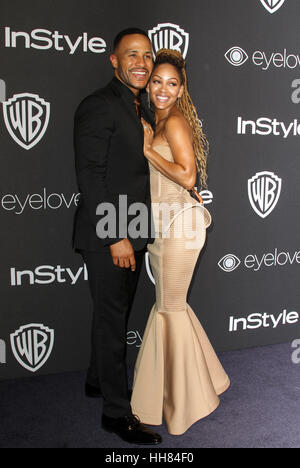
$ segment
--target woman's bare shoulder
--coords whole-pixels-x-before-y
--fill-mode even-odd
[[[180,111],[176,109],[176,112],[174,112],[170,115],[166,121],[165,126],[165,134],[168,140],[173,137],[179,136],[188,136],[192,139],[192,130],[188,122],[184,116]]]

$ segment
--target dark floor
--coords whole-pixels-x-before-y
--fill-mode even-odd
[[[300,364],[293,364],[291,357],[293,350],[290,343],[277,345],[225,352],[219,356],[232,382],[230,389],[221,396],[221,405],[213,414],[195,424],[182,436],[170,436],[165,425],[156,429],[163,437],[162,448],[300,448]],[[102,400],[87,399],[83,393],[85,373],[79,372],[0,382],[0,448],[101,448],[130,448],[131,446],[122,441],[115,435],[104,432],[100,426]]]

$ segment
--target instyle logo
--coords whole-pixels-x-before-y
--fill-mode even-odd
[[[4,27],[4,37],[1,43],[7,48],[15,48],[19,47],[27,49],[33,49],[43,51],[47,51],[51,49],[60,52],[66,52],[72,55],[80,51],[86,53],[91,52],[97,54],[105,53],[107,46],[105,40],[100,37],[89,37],[89,33],[85,32],[76,37],[63,34],[56,30],[54,32],[46,29],[35,29],[30,32],[14,31],[9,27]]]
[[[32,323],[32,324],[21,326],[20,328],[10,335],[11,346],[14,356],[20,365],[31,372],[35,372],[43,366],[49,358],[53,349],[54,341],[54,330],[47,327],[42,324],[38,324]]]
[[[255,313],[251,314],[246,317],[241,317],[237,318],[233,316],[230,316],[229,321],[229,332],[236,332],[241,330],[245,331],[248,330],[252,330],[260,328],[270,328],[275,329],[281,326],[291,325],[295,324],[299,322],[299,314],[295,311],[287,312],[287,309],[284,309],[280,314],[276,315],[265,313]]]
[[[227,254],[218,262],[218,266],[226,273],[230,273],[237,269],[240,265],[254,272],[258,272],[266,269],[300,265],[300,251],[285,251],[275,248],[273,251],[261,254],[248,254],[242,261],[234,254]]]
[[[88,272],[85,264],[74,272],[71,268],[63,267],[59,265],[55,267],[47,265],[38,266],[33,270],[28,269],[24,270],[18,270],[14,267],[10,269],[10,285],[14,287],[28,285],[32,286],[35,285],[47,285],[55,283],[61,284],[64,283],[73,286],[77,284],[79,280],[88,281]]]
[[[37,95],[28,93],[23,93],[21,94],[17,94],[7,101],[3,103],[3,111],[4,119],[7,129],[14,141],[24,149],[29,150],[35,146],[40,141],[44,135],[48,126],[50,117],[50,104]]]
[[[0,201],[0,208],[15,215],[21,215],[30,210],[38,211],[39,210],[58,210],[62,208],[69,209],[73,207],[77,207],[80,199],[80,193],[74,193],[66,195],[63,193],[48,193],[46,186],[38,193],[26,194],[22,195],[18,194],[6,194],[1,196]]]
[[[281,137],[285,139],[292,136],[300,136],[300,125],[299,120],[295,119],[291,122],[287,123],[280,121],[275,118],[271,119],[266,117],[259,117],[256,121],[250,120],[246,120],[242,117],[240,115],[237,119],[237,135],[254,135],[267,136],[272,135]]]
[[[255,176],[248,180],[248,196],[252,207],[256,213],[263,219],[270,215],[275,208],[279,200],[281,192],[282,184],[282,180],[278,176],[271,172],[265,171],[256,174]]]
[[[279,10],[283,4],[284,4],[285,0],[260,0],[262,4],[268,12],[272,14]]]
[[[273,69],[288,69],[293,70],[300,66],[300,58],[299,53],[295,54],[289,52],[286,48],[282,50],[278,51],[268,52],[257,50],[251,53],[247,52],[239,46],[234,46],[229,49],[225,54],[225,58],[232,66],[236,67],[240,67],[246,63],[250,55],[252,64],[264,71],[267,71]]]
[[[189,44],[189,34],[184,31],[181,27],[175,24],[171,23],[160,23],[155,27],[151,30],[148,31],[148,35],[153,45],[154,57],[158,51],[163,48],[177,50],[186,58],[188,50]]]

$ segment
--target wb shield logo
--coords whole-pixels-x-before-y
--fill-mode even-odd
[[[148,34],[153,46],[154,56],[161,48],[171,49],[179,51],[185,59],[187,54],[189,45],[189,34],[177,25],[170,23],[163,23],[159,24],[151,30],[148,31]]]
[[[42,138],[48,126],[50,115],[50,104],[37,95],[26,93],[14,95],[14,97],[3,103],[3,113],[6,126],[13,139],[24,149],[28,150],[34,147]]]
[[[271,14],[275,13],[278,9],[280,9],[283,4],[284,4],[285,0],[260,0],[263,5]]]
[[[277,204],[281,193],[282,184],[282,180],[272,172],[266,172],[266,171],[257,174],[252,178],[248,182],[248,193],[250,202],[254,210],[261,218],[265,218],[273,211]]]
[[[16,332],[10,335],[11,344],[12,350],[17,361],[26,369],[32,372],[35,372],[43,366],[49,358],[53,348],[54,342],[54,331],[41,324],[30,324],[25,326],[21,326]]]

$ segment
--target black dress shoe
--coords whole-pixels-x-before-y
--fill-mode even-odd
[[[99,398],[102,396],[100,388],[94,386],[87,383],[85,385],[85,395],[90,398]]]
[[[127,416],[120,418],[112,418],[107,416],[103,414],[102,419],[102,428],[108,432],[111,432],[116,434],[123,440],[129,443],[135,444],[148,445],[157,445],[161,443],[162,439],[160,435],[152,431],[142,424],[139,419],[135,415]]]

